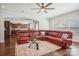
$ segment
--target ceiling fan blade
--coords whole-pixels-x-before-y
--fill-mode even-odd
[[[48,10],[54,10],[56,8],[45,8]]]
[[[39,8],[30,8],[33,10],[37,10],[41,8]]]
[[[45,10],[44,11],[45,13],[49,13]]]
[[[40,10],[36,13],[40,13],[41,10]]]
[[[35,3],[40,7],[42,6],[38,3]]]
[[[49,3],[44,7],[47,7],[52,4],[54,3]]]

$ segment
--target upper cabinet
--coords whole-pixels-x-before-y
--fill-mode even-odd
[[[14,18],[16,19],[10,20],[11,25],[10,23],[11,27],[11,29],[14,30],[38,30],[39,28],[39,22],[35,20],[29,20],[24,18],[18,19]]]

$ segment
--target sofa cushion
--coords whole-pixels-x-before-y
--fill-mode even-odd
[[[62,39],[60,38],[55,37],[51,36],[45,36],[46,38],[54,40],[62,41]]]
[[[27,42],[30,38],[28,37],[21,37],[17,39],[17,44],[23,44]]]
[[[49,35],[55,37],[61,38],[62,37],[62,33],[56,32],[50,32]]]

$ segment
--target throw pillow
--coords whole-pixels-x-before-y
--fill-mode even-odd
[[[49,32],[45,32],[45,35],[49,35]]]
[[[41,35],[45,35],[45,32],[41,32]]]
[[[67,39],[68,38],[68,34],[63,34],[62,37],[62,39]]]

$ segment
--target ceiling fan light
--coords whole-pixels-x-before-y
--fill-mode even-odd
[[[41,9],[41,11],[44,11],[46,9]]]

